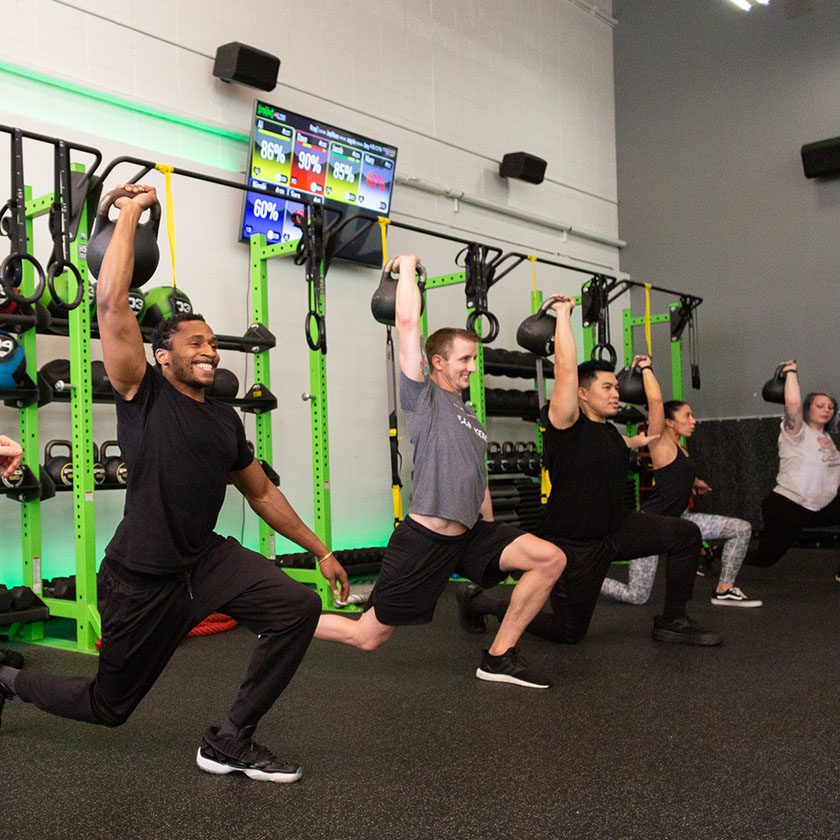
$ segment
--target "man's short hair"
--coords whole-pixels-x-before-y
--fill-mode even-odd
[[[195,313],[188,313],[180,312],[166,319],[156,326],[152,336],[152,343],[153,357],[158,349],[165,349],[170,350],[172,335],[179,329],[179,325],[184,322],[197,321],[206,322],[203,315]]]
[[[599,372],[603,372],[614,373],[614,366],[605,360],[587,360],[578,365],[578,383],[580,387],[588,388],[595,380]]]
[[[455,339],[459,338],[474,343],[478,343],[480,337],[474,332],[469,330],[458,328],[443,328],[436,331],[429,336],[426,342],[426,354],[430,367],[432,363],[433,356],[438,355],[448,360]]]

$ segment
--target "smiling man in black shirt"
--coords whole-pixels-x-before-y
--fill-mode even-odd
[[[102,639],[97,674],[92,680],[20,671],[0,663],[0,683],[5,691],[56,715],[111,727],[123,724],[157,679],[180,642],[196,624],[216,610],[232,616],[259,637],[236,699],[223,726],[208,728],[197,754],[198,767],[213,774],[240,772],[259,781],[292,782],[301,777],[301,767],[282,761],[252,739],[255,727],[292,678],[312,638],[320,612],[320,600],[314,591],[292,580],[266,558],[213,531],[230,480],[269,526],[313,553],[335,592],[340,582],[342,598],[349,594],[346,574],[319,538],[304,524],[249,451],[241,419],[231,407],[204,395],[219,362],[216,337],[201,315],[181,315],[164,322],[154,333],[152,348],[157,367],[148,365],[137,320],[127,301],[134,260],[134,236],[140,215],[156,201],[154,188],[128,184],[114,204],[121,212],[101,268],[97,292],[97,315],[106,370],[116,395],[118,438],[129,471],[124,516],[106,550],[102,568]]]
[[[643,435],[631,438],[622,435],[609,420],[619,411],[618,381],[608,364],[592,361],[578,365],[570,318],[575,304],[571,298],[557,295],[552,305],[556,317],[555,340],[555,384],[548,408],[543,454],[551,483],[551,491],[537,533],[562,548],[567,557],[567,568],[550,595],[551,612],[541,612],[528,627],[528,631],[556,642],[577,643],[585,638],[607,570],[612,562],[656,554],[665,554],[666,586],[663,614],[655,618],[652,636],[658,641],[708,646],[721,644],[722,636],[705,630],[686,615],[686,604],[691,598],[701,545],[700,529],[687,520],[625,510],[623,498],[629,460],[628,449],[646,445],[651,439]],[[503,617],[507,602],[487,596],[478,587],[467,586],[459,597],[462,625],[481,632],[486,614]],[[637,356],[635,362],[642,374],[647,399],[662,398],[648,356]]]

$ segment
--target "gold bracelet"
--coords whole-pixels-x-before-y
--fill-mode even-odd
[[[323,562],[331,556],[333,556],[333,553],[331,549],[327,554],[320,558],[318,558],[318,562],[319,564]]]

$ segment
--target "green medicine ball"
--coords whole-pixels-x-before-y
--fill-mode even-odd
[[[183,313],[192,314],[193,308],[189,298],[180,290],[171,286],[150,288],[145,294],[145,303],[141,320],[142,326],[154,327],[174,315]]]

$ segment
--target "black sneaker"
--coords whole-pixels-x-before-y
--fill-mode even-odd
[[[459,588],[456,593],[460,623],[465,631],[475,634],[482,634],[488,632],[485,617],[474,609],[473,599],[483,591],[478,585],[471,583]]]
[[[5,666],[21,670],[24,666],[24,657],[18,652],[6,649],[0,649],[0,666]],[[2,712],[6,701],[15,697],[14,693],[4,685],[0,684],[0,725],[2,722]]]
[[[687,616],[682,616],[667,621],[663,616],[656,616],[654,620],[654,627],[652,631],[652,637],[655,641],[705,646],[716,646],[722,644],[723,638],[720,634],[705,630],[696,622]]]
[[[546,689],[552,687],[548,681],[530,671],[527,664],[514,647],[499,656],[490,655],[488,651],[484,650],[481,664],[475,673],[479,679],[487,681],[508,683],[521,686],[540,689]]]
[[[197,753],[196,761],[199,768],[209,773],[221,775],[240,772],[252,779],[280,783],[292,783],[302,778],[302,768],[291,763],[284,762],[275,757],[268,748],[258,744],[249,738],[241,739],[219,734],[218,727],[209,727],[205,733],[202,744]]]
[[[764,604],[761,599],[750,599],[738,586],[734,586],[723,592],[714,592],[710,600],[713,605],[722,606],[729,606],[753,608],[760,607]]]

